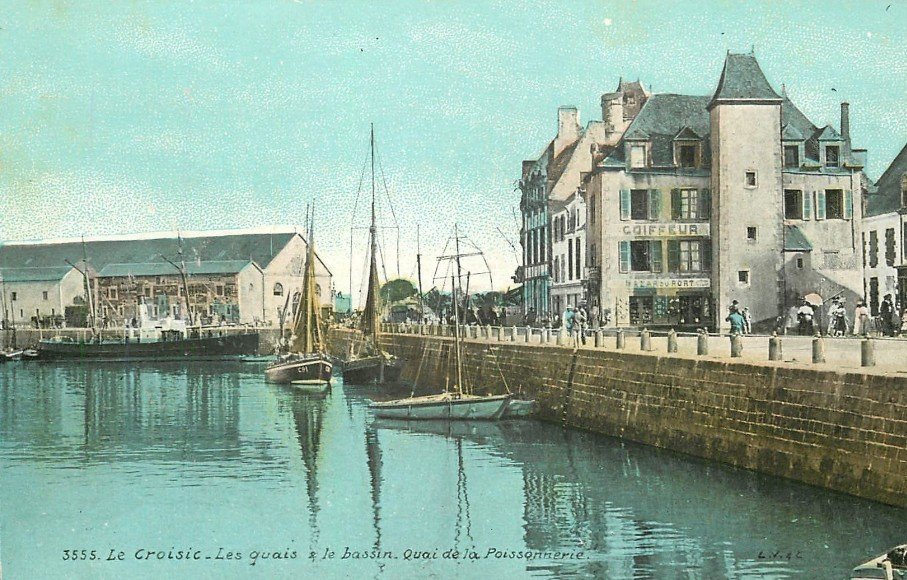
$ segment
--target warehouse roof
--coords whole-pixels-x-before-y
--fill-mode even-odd
[[[876,183],[875,192],[871,191],[867,199],[867,217],[879,215],[899,210],[902,203],[902,181],[907,173],[907,146],[906,144]]]
[[[42,267],[20,268],[0,268],[0,279],[4,282],[26,282],[49,281],[59,281],[68,273],[73,270],[73,266],[68,265],[57,267]]]
[[[191,263],[215,261],[253,261],[264,269],[271,261],[298,233],[284,230],[279,232],[227,233],[217,233],[182,236],[183,257],[187,264]],[[113,236],[97,239],[85,239],[84,248],[90,265],[98,272],[111,264],[141,264],[160,263],[172,268],[162,256],[176,261],[180,247],[180,240],[175,234],[158,234],[147,237],[129,236]],[[67,260],[75,264],[83,259],[83,244],[80,239],[58,241],[10,242],[0,244],[0,268],[58,268],[64,266]]]

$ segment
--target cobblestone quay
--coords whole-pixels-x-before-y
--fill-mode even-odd
[[[662,352],[618,351],[610,347],[577,349],[534,342],[475,339],[465,340],[466,376],[478,392],[521,391],[537,399],[543,419],[762,472],[907,508],[907,377],[876,372],[852,372],[780,362],[707,358]],[[423,334],[383,334],[385,348],[406,360],[402,379],[416,384],[419,392],[432,392],[445,384],[445,375],[453,376],[452,339],[431,328]],[[343,331],[335,331],[335,348],[344,351],[347,337]]]

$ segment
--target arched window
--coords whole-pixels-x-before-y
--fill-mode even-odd
[[[281,283],[278,282],[274,284],[273,293],[274,296],[283,296],[284,291],[283,287]]]

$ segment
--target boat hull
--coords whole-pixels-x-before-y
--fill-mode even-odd
[[[443,394],[373,403],[369,406],[377,418],[416,420],[498,420],[505,411],[510,395],[483,396]]]
[[[532,416],[535,412],[536,405],[534,400],[524,399],[510,398],[507,403],[502,416],[503,419],[518,418],[523,418]]]
[[[383,357],[377,356],[372,356],[344,362],[342,375],[345,383],[363,385],[381,382],[386,383],[396,382],[400,376],[403,362],[397,359],[384,360],[383,379],[381,366]]]
[[[37,358],[44,360],[52,360],[67,359],[97,362],[110,362],[134,360],[166,361],[171,360],[217,360],[225,358],[239,357],[257,353],[259,345],[259,333],[254,333],[239,334],[149,342],[134,341],[124,342],[71,342],[44,340],[39,342],[37,349]]]
[[[290,384],[303,390],[321,391],[325,389],[330,382],[333,366],[327,358],[320,356],[280,361],[269,366],[265,370],[266,380],[273,383]]]

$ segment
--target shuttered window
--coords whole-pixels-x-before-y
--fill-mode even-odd
[[[815,198],[815,220],[824,220],[826,217],[826,205],[825,190],[819,190],[814,192]]]
[[[620,190],[620,220],[629,220],[631,215],[631,197],[630,190]]]

